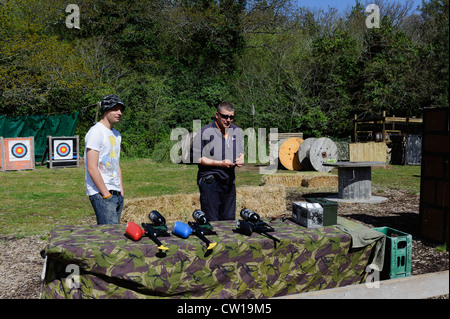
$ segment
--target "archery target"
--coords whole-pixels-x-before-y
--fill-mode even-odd
[[[10,162],[19,161],[29,161],[30,159],[30,141],[28,140],[21,140],[19,141],[9,141],[8,144],[9,156],[9,160]]]
[[[73,140],[68,139],[66,140],[54,140],[54,159],[56,160],[73,159]]]

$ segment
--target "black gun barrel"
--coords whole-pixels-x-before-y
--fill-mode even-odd
[[[254,231],[268,237],[269,238],[277,242],[281,243],[281,241],[277,238],[267,233],[267,232],[256,229]]]
[[[252,233],[255,232],[265,236],[277,242],[281,243],[281,241],[277,238],[267,233],[274,230],[273,228],[269,226],[265,223],[261,221],[259,221],[256,223],[245,220],[238,220],[236,225],[236,229],[241,233],[250,237]]]

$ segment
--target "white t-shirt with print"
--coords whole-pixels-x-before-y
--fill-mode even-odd
[[[121,189],[120,179],[118,170],[119,166],[120,152],[121,136],[119,132],[114,128],[111,130],[98,121],[88,132],[85,137],[85,151],[84,155],[85,159],[85,176],[87,188],[85,193],[90,196],[100,192],[93,182],[91,177],[87,170],[87,165],[86,150],[89,148],[99,152],[99,159],[98,168],[105,184],[108,190],[113,190],[120,191]]]

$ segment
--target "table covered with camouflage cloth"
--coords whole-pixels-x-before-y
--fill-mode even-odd
[[[156,244],[145,236],[137,243],[125,236],[125,225],[65,226],[54,229],[50,234],[48,243],[41,253],[46,258],[45,275],[41,293],[41,298],[268,298],[360,283],[364,282],[367,275],[366,268],[376,241],[362,248],[352,248],[352,236],[334,226],[312,229],[302,227],[289,220],[282,221],[278,219],[270,223],[275,229],[271,234],[280,239],[281,244],[254,232],[251,236],[234,233],[235,221],[211,222],[217,234],[208,237],[217,243],[213,250],[207,251],[204,243],[198,237],[191,235],[187,240],[174,236],[160,238],[164,245],[170,248],[164,254],[159,251]],[[174,224],[168,224],[170,231]]]

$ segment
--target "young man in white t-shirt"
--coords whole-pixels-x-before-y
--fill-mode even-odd
[[[119,163],[120,155],[121,135],[113,126],[120,121],[125,106],[118,96],[112,94],[104,97],[101,102],[101,109],[102,116],[100,121],[90,128],[85,137],[85,175],[87,188],[86,193],[88,195],[95,212],[97,220],[97,224],[119,224],[124,201],[123,192],[122,176]]]

